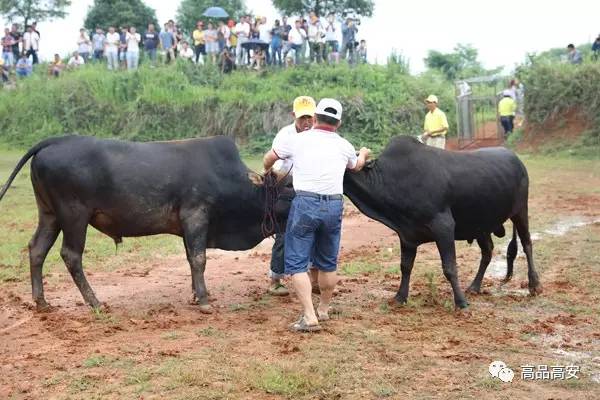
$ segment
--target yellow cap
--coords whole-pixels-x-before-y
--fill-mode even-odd
[[[438,103],[438,99],[437,96],[433,95],[429,95],[425,101],[431,103]]]
[[[299,118],[303,116],[315,116],[316,104],[315,100],[311,97],[307,96],[300,96],[295,99],[293,103],[293,111],[295,118]]]

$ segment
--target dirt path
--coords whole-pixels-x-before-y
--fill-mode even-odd
[[[394,295],[399,282],[397,236],[384,226],[361,215],[351,208],[344,220],[341,263],[356,262],[359,270],[343,278],[336,299],[340,312],[321,335],[298,335],[287,332],[287,324],[298,315],[299,305],[294,297],[276,298],[265,295],[271,239],[248,252],[209,251],[206,277],[215,314],[206,317],[189,304],[191,280],[185,256],[157,257],[152,262],[122,265],[117,271],[87,273],[98,297],[110,306],[110,312],[94,314],[81,302],[81,297],[66,271],[45,276],[47,300],[58,309],[44,315],[32,311],[29,282],[0,285],[0,398],[36,399],[43,398],[372,398],[394,397],[445,398],[589,398],[600,389],[600,352],[597,308],[600,292],[592,283],[600,281],[600,270],[581,254],[600,242],[600,223],[578,226],[565,246],[560,235],[548,235],[536,245],[546,294],[534,300],[522,294],[526,280],[522,258],[514,281],[502,287],[494,277],[484,279],[485,295],[470,298],[471,312],[457,315],[452,311],[451,292],[441,273],[434,245],[420,247],[411,290],[409,306],[393,310],[386,301]],[[522,363],[580,363],[586,379],[578,382],[538,383],[520,381],[508,387],[486,377],[487,366],[492,359],[501,359],[516,368]],[[600,217],[596,206],[600,195],[588,195],[585,200],[566,204],[556,197],[532,201],[533,208],[554,203],[561,215],[581,215],[591,218]],[[458,245],[461,285],[465,288],[474,275],[479,257],[478,248]],[[577,262],[582,276],[570,276],[573,263]]]

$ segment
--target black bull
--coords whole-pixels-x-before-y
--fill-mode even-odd
[[[123,238],[167,233],[183,237],[187,258],[191,268],[192,288],[203,312],[210,312],[204,277],[207,247],[229,250],[243,250],[252,248],[273,232],[265,231],[263,223],[266,213],[283,225],[289,209],[289,201],[277,201],[257,176],[245,166],[233,141],[224,137],[168,142],[138,143],[78,136],[47,139],[33,147],[19,162],[0,194],[1,199],[21,168],[31,158],[31,178],[38,208],[39,220],[37,229],[29,244],[30,266],[33,299],[40,310],[48,307],[43,291],[42,272],[43,263],[59,232],[63,231],[63,242],[60,254],[85,301],[94,308],[100,305],[81,268],[88,224],[119,242]],[[276,208],[279,215],[273,215]]]
[[[455,305],[464,309],[468,304],[458,284],[456,268],[455,240],[476,240],[483,252],[478,272],[468,291],[479,292],[483,276],[492,256],[493,244],[491,233],[504,236],[503,223],[509,219],[513,222],[513,236],[507,248],[507,281],[512,277],[513,265],[517,252],[516,233],[520,238],[528,263],[529,290],[532,295],[541,292],[541,286],[534,266],[528,222],[528,175],[525,167],[513,152],[504,148],[490,148],[467,152],[451,152],[428,147],[409,137],[397,137],[390,142],[378,159],[372,162],[363,171],[356,173],[346,172],[344,180],[344,192],[361,212],[393,229],[400,237],[401,251],[401,283],[395,298],[400,304],[407,301],[410,277],[418,246],[423,243],[435,242],[441,257],[443,272],[453,288]]]

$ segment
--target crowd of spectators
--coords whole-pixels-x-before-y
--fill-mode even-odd
[[[140,32],[133,26],[120,26],[96,27],[92,33],[82,28],[73,44],[73,51],[68,58],[63,59],[57,53],[47,65],[48,76],[59,77],[65,69],[75,69],[90,63],[106,63],[108,70],[123,70],[136,71],[142,59],[153,67],[160,63],[171,63],[178,59],[195,64],[217,64],[222,72],[229,73],[234,69],[244,67],[260,70],[268,66],[285,68],[306,63],[322,63],[335,64],[345,61],[351,64],[367,62],[367,41],[358,39],[360,21],[356,18],[342,18],[332,13],[323,18],[311,11],[307,17],[289,18],[285,16],[270,23],[266,17],[243,16],[236,20],[199,20],[189,35],[171,19],[160,28],[151,23]],[[21,32],[17,24],[5,29],[2,39],[2,80],[8,81],[12,71],[18,77],[28,77],[39,62],[39,55],[41,35],[35,22]]]

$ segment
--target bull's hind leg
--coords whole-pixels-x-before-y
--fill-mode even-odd
[[[482,280],[485,274],[487,268],[492,258],[493,249],[494,245],[490,234],[484,234],[477,238],[477,242],[481,250],[481,258],[479,268],[475,278],[471,284],[466,291],[469,293],[480,293]]]
[[[201,209],[187,212],[181,211],[184,239],[184,244],[186,248],[186,254],[191,270],[193,291],[200,306],[200,311],[206,313],[211,313],[212,309],[208,301],[208,294],[205,282],[204,275],[206,264],[206,254],[208,223],[208,216],[205,211]]]
[[[60,229],[55,215],[39,210],[39,220],[37,229],[29,244],[30,269],[32,289],[32,296],[38,311],[46,310],[49,306],[45,299],[42,274],[43,264],[50,249],[55,242],[60,231]]]
[[[462,309],[467,307],[468,303],[459,285],[457,274],[456,257],[454,232],[455,228],[455,223],[451,213],[448,209],[447,211],[438,215],[433,222],[431,226],[435,239],[437,247],[441,257],[443,272],[446,278],[450,283],[453,290],[455,306]]]
[[[518,246],[516,236],[516,226],[513,222],[513,235],[511,240],[508,245],[507,250],[507,269],[506,276],[504,280],[505,283],[509,282],[512,278],[514,269],[514,262],[516,258],[518,251]]]
[[[530,294],[534,296],[542,292],[542,287],[537,273],[535,269],[532,252],[532,243],[529,230],[528,221],[528,210],[526,208],[518,214],[511,218],[514,224],[522,244],[524,252],[525,252],[528,265],[528,285]]]
[[[416,255],[416,247],[408,244],[401,240],[401,262],[400,266],[401,270],[401,281],[399,289],[397,293],[394,298],[396,302],[404,305],[407,301],[409,290],[409,286],[410,278]]]
[[[67,268],[86,303],[94,308],[100,308],[101,304],[96,297],[94,292],[88,282],[83,271],[82,260],[82,255],[84,250],[86,238],[88,218],[86,215],[78,214],[77,216],[73,216],[65,223],[60,223],[63,230],[63,242],[60,254]]]

